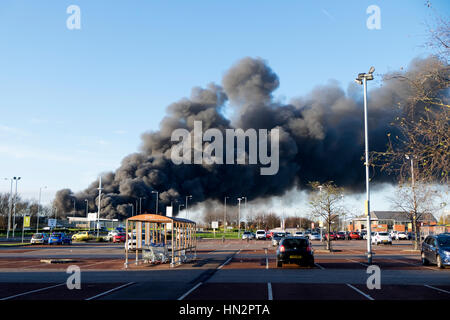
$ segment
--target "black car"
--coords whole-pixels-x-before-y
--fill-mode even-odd
[[[422,244],[421,255],[423,265],[427,265],[431,263],[435,263],[439,268],[443,268],[450,265],[450,234],[443,233],[445,234],[433,235],[427,237]]]
[[[283,263],[293,263],[310,267],[314,266],[314,257],[312,248],[308,239],[299,237],[287,237],[282,239],[279,246],[277,250],[277,254],[276,259],[277,263],[277,267],[282,267]]]

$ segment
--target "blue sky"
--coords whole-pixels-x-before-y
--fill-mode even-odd
[[[57,0],[37,1],[1,0],[0,8],[0,178],[20,176],[19,191],[25,198],[37,198],[40,186],[48,186],[43,192],[43,202],[49,202],[57,190],[67,187],[75,191],[83,189],[102,172],[117,169],[123,156],[138,150],[142,133],[148,130],[157,130],[167,105],[190,94],[192,86],[204,86],[210,82],[220,83],[223,75],[230,66],[245,56],[264,58],[280,78],[280,87],[274,94],[278,99],[288,101],[292,98],[306,94],[315,86],[335,78],[345,89],[356,75],[374,65],[378,74],[404,67],[415,57],[430,54],[424,43],[427,37],[426,24],[433,21],[433,10],[441,14],[449,14],[449,1],[432,1],[432,9],[426,7],[424,0],[406,1],[276,1],[272,0],[224,1],[104,1]],[[67,7],[74,4],[81,8],[81,30],[70,30],[66,27]],[[366,26],[368,5],[378,5],[381,10],[381,30],[369,30]],[[0,180],[0,192],[9,192],[9,181]]]

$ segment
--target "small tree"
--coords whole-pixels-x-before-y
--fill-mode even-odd
[[[417,181],[412,184],[400,183],[394,196],[388,198],[394,208],[404,213],[412,225],[412,230],[414,234],[414,249],[416,250],[419,248],[420,234],[418,226],[419,221],[428,217],[433,217],[433,213],[437,211],[443,207],[437,204],[440,194],[436,187],[422,181],[417,183]]]
[[[344,211],[341,205],[342,201],[343,188],[337,186],[331,181],[330,181],[323,184],[321,184],[318,182],[311,182],[310,185],[317,192],[311,192],[309,196],[309,202],[312,212],[313,216],[323,219],[327,227],[328,232],[330,232],[333,221],[339,219],[339,215]],[[330,239],[328,235],[326,245],[327,243],[327,250],[331,250]]]

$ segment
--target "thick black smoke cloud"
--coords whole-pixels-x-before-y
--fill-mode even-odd
[[[309,181],[332,181],[353,191],[362,191],[365,178],[362,157],[364,153],[364,137],[362,88],[356,84],[351,84],[346,92],[335,83],[318,86],[306,96],[294,99],[288,104],[277,103],[272,96],[279,85],[280,79],[262,59],[244,58],[231,67],[223,77],[222,86],[211,84],[204,88],[193,87],[190,98],[184,98],[167,107],[167,115],[161,122],[159,131],[143,133],[141,151],[125,157],[117,170],[103,175],[102,217],[121,218],[131,215],[130,203],[135,204],[139,197],[145,197],[142,202],[143,211],[154,212],[155,196],[151,191],[158,191],[160,196],[159,212],[165,213],[164,207],[177,200],[183,203],[186,195],[193,195],[190,205],[208,200],[218,200],[222,202],[225,195],[231,198],[246,195],[249,201],[283,194],[293,187],[305,188]],[[195,119],[203,122],[203,131],[209,128],[217,128],[223,132],[228,128],[280,129],[280,167],[277,175],[271,176],[260,175],[260,165],[175,165],[171,160],[171,134],[175,129],[182,128],[192,131]],[[407,81],[392,80],[369,92],[370,110],[369,114],[370,150],[385,151],[387,133],[394,129],[389,125],[400,110],[396,106],[407,101],[412,89]],[[85,198],[89,200],[90,211],[97,211],[98,181],[94,181],[85,191],[74,194],[68,189],[61,190],[56,194],[55,204],[59,212],[72,212],[74,197],[80,215],[84,215]],[[425,71],[430,63],[437,63],[434,58],[414,61],[404,75],[413,78]],[[232,121],[223,116],[223,108],[229,105],[235,109]],[[378,173],[375,182],[387,181],[388,177]]]

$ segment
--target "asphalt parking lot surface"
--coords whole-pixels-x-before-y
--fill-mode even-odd
[[[227,240],[223,243],[219,240],[199,240],[197,250],[197,259],[171,268],[169,264],[149,264],[135,261],[135,254],[130,254],[128,267],[125,269],[123,244],[97,243],[75,243],[69,246],[33,246],[9,248],[5,247],[0,248],[0,300],[210,300],[450,300],[450,269],[439,269],[435,266],[422,266],[419,252],[412,250],[411,241],[395,241],[392,246],[374,246],[373,264],[380,268],[380,289],[369,289],[366,283],[371,274],[367,272],[368,265],[365,256],[365,241],[333,241],[334,252],[326,252],[319,241],[312,241],[315,254],[315,267],[300,267],[296,265],[283,265],[283,269],[276,267],[275,250],[270,241],[255,241]],[[80,268],[80,288],[69,289],[66,283],[71,274],[66,271],[71,264]],[[62,263],[43,263],[42,259],[69,259]]]

